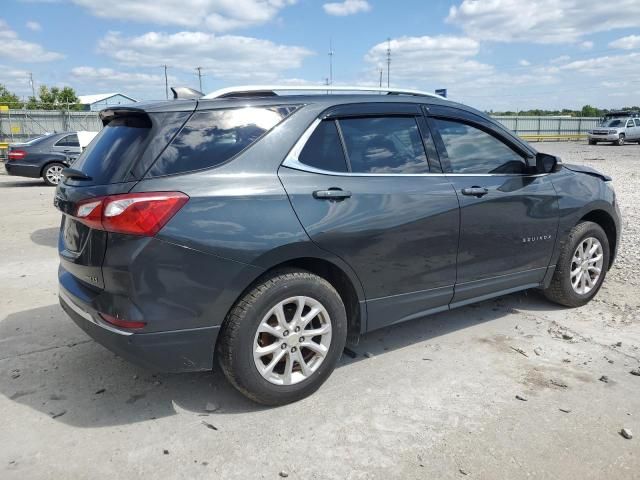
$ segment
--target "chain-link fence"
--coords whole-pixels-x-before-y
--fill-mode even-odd
[[[90,111],[75,111],[69,106],[56,105],[57,110],[4,109],[0,105],[0,142],[20,142],[46,133],[83,130],[92,131],[98,131],[102,128],[102,124],[98,116],[98,112]],[[592,129],[598,125],[600,119],[596,117],[562,117],[540,116],[496,116],[495,119],[517,134],[529,140],[537,140],[554,139],[559,140],[581,138],[585,137],[588,130]]]

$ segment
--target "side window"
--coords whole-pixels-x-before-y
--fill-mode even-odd
[[[406,174],[429,173],[429,167],[426,154],[415,117],[400,117],[390,116],[385,117],[350,118],[338,120],[341,129],[352,172],[357,173],[402,173]]]
[[[627,128],[635,127],[634,126],[634,121],[631,119],[629,119],[627,123]]]
[[[434,119],[446,149],[452,172],[470,174],[508,173],[519,174],[527,172],[527,165],[525,159],[505,144],[493,136],[479,129],[464,123],[439,119]]]
[[[640,127],[640,120],[639,118],[635,118],[637,119],[634,119],[635,125],[636,127]]]
[[[348,172],[346,161],[336,125],[334,120],[325,120],[320,123],[306,143],[299,156],[298,160],[302,163],[319,169],[337,172]]]
[[[76,134],[71,134],[73,135],[68,135],[59,140],[55,145],[56,146],[69,147],[80,147],[78,138]]]
[[[151,168],[148,176],[156,176],[186,172],[218,166],[249,147],[286,117],[298,108],[293,106],[279,107],[249,107],[195,112],[192,116]]]

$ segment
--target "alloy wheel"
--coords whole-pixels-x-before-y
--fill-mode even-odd
[[[584,295],[590,292],[597,284],[602,272],[603,262],[603,249],[600,241],[594,237],[589,237],[582,240],[578,245],[572,257],[571,270],[571,282],[573,290],[580,295]]]
[[[55,165],[50,167],[46,170],[45,175],[48,181],[53,184],[57,185],[61,181],[63,166]]]
[[[253,355],[255,366],[264,379],[273,384],[280,385],[291,385],[304,381],[316,372],[325,359],[331,345],[332,331],[331,321],[326,309],[318,300],[305,296],[296,296],[284,300],[272,307],[262,319],[255,334]]]

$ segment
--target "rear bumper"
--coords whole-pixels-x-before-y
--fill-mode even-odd
[[[37,165],[24,164],[14,161],[4,161],[5,169],[8,175],[35,178],[39,178],[40,176],[41,167]]]
[[[92,308],[89,303],[79,298],[60,286],[59,300],[62,307],[75,323],[93,339],[118,355],[132,362],[156,371],[173,372],[199,371],[212,369],[214,348],[219,330],[218,326],[183,330],[147,333],[135,333],[118,329],[101,320],[97,311]]]

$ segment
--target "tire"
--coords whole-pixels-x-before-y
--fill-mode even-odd
[[[589,145],[596,145],[597,143],[597,141],[593,140],[590,139],[588,142]]]
[[[597,294],[604,280],[609,266],[610,250],[608,239],[604,231],[598,224],[591,222],[582,222],[575,226],[571,231],[565,241],[560,244],[560,253],[552,279],[548,287],[544,291],[545,297],[554,302],[569,307],[578,307],[586,304]],[[576,262],[576,255],[580,246],[584,247],[588,245],[588,239],[595,239],[601,245],[601,262],[592,261],[598,256],[596,251],[593,256],[586,262],[580,261]],[[593,283],[589,290],[581,292],[581,284],[579,281],[577,290],[572,283],[578,277],[572,275],[572,271],[579,271],[581,266],[586,263],[588,269],[582,272],[585,279]],[[593,278],[595,270],[590,269],[591,265],[600,269],[597,278]],[[592,250],[596,244],[595,240],[591,245]]]
[[[261,280],[236,303],[227,316],[221,330],[216,351],[218,362],[230,383],[242,393],[254,401],[269,406],[282,405],[297,401],[315,392],[326,380],[335,368],[344,348],[347,334],[347,319],[344,304],[338,292],[325,279],[305,271],[285,271],[275,273]],[[295,328],[295,315],[302,305],[290,300],[304,297],[303,318],[311,311],[306,308],[323,309],[311,321],[298,332]],[[304,347],[312,342],[322,344],[327,348],[323,356],[314,350]],[[326,325],[330,326],[330,333],[304,338],[304,332],[312,330],[318,331],[327,330]],[[271,347],[275,348],[272,353],[260,355],[254,352],[259,348],[267,350]],[[276,309],[283,313],[285,321],[280,323],[275,313]],[[302,358],[307,370],[306,375],[298,358]],[[272,364],[276,364],[268,373],[264,373]],[[287,377],[287,368],[290,364],[291,368]],[[271,334],[271,330],[277,332],[278,336]],[[276,359],[276,355],[282,355],[281,360]]]
[[[61,178],[60,173],[66,166],[61,163],[57,163],[53,162],[45,166],[42,173],[42,177],[45,183],[49,186],[57,186]]]
[[[624,134],[620,134],[618,139],[614,144],[618,146],[623,146],[625,143],[625,136]]]

